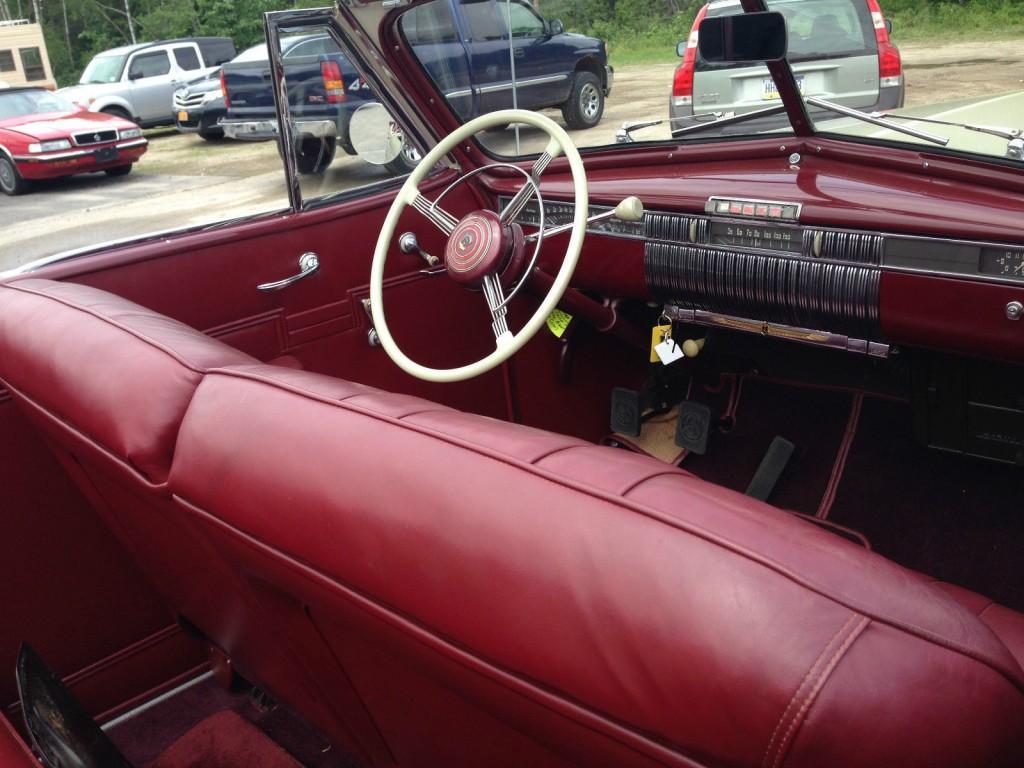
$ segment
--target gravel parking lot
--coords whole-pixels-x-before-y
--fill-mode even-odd
[[[72,177],[39,184],[31,194],[17,198],[0,198],[0,272],[58,252],[160,231],[172,230],[285,207],[287,201],[280,161],[274,143],[207,142],[194,135],[164,130],[150,132],[150,149],[129,177],[109,178],[102,174]],[[933,46],[907,43],[901,46],[907,83],[907,107],[1024,89],[1024,41],[979,43],[966,42]],[[665,117],[674,62],[617,68],[615,86],[600,125],[588,131],[571,132],[580,145],[610,144],[623,121]],[[386,171],[341,153],[323,177],[304,179],[306,196],[359,186],[386,177]],[[513,130],[487,137],[492,148],[513,147]],[[643,136],[656,139],[660,129],[654,128]],[[549,114],[561,121],[557,110]]]

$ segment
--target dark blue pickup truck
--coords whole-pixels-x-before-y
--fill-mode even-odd
[[[401,30],[434,80],[441,85],[453,109],[464,119],[515,105],[526,110],[560,107],[567,126],[574,129],[590,128],[600,121],[614,79],[603,40],[565,32],[561,21],[544,19],[524,0],[434,0],[405,12],[401,19]],[[349,120],[356,109],[374,101],[373,94],[328,34],[304,35],[282,39],[282,52],[300,171],[307,173],[323,171],[330,163],[337,147],[355,155],[348,133]],[[220,123],[229,138],[260,140],[278,137],[269,63],[265,47],[254,54],[248,52],[222,67],[222,86],[228,113]],[[408,171],[416,155],[404,152],[390,164],[392,172]]]

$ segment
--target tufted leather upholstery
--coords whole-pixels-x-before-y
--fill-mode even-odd
[[[178,497],[240,567],[306,602],[317,631],[327,639],[375,713],[392,750],[412,764],[439,764],[421,757],[433,745],[384,702],[375,710],[373,687],[388,683],[399,698],[454,660],[475,673],[443,684],[511,723],[534,723],[530,735],[571,762],[587,764],[830,765],[1016,765],[1024,758],[1024,673],[1006,644],[959,601],[912,572],[776,509],[641,456],[451,410],[428,402],[308,373],[252,366],[210,372],[200,386],[182,427],[170,483]],[[477,757],[485,764],[505,764],[501,744]],[[592,753],[569,725],[591,729]],[[408,663],[416,670],[397,680],[387,668]],[[359,642],[367,638],[383,656],[370,658]],[[445,754],[442,763],[460,764],[457,755]],[[401,651],[411,637],[420,648]],[[488,686],[500,681],[504,698]],[[451,704],[456,723],[464,711]]]

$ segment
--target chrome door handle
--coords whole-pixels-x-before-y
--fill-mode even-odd
[[[319,267],[319,258],[317,254],[313,252],[309,252],[302,254],[299,260],[300,273],[278,281],[260,284],[257,287],[258,290],[267,292],[279,290],[291,285],[317,271]]]

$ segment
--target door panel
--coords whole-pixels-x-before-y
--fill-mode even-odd
[[[371,325],[360,301],[366,297],[373,248],[394,192],[388,191],[328,208],[265,218],[235,227],[183,235],[58,264],[39,271],[36,276],[71,280],[107,290],[208,332],[265,361],[287,355],[297,359],[306,369],[428,398],[463,409],[501,417],[507,412],[501,371],[456,385],[434,385],[403,375],[379,347],[371,347],[366,338]],[[393,247],[388,262],[385,302],[392,332],[409,355],[428,366],[451,367],[472,361],[493,350],[489,314],[481,295],[461,289],[441,275],[421,275],[426,263]],[[396,232],[414,231],[425,251],[441,255],[444,242],[441,234],[416,211],[407,210]],[[316,273],[278,292],[258,292],[255,285],[296,274],[300,255],[309,250],[319,254],[321,267]],[[444,200],[447,210],[460,217],[479,204],[469,188],[461,185]],[[425,187],[431,198],[454,177],[445,172]]]

